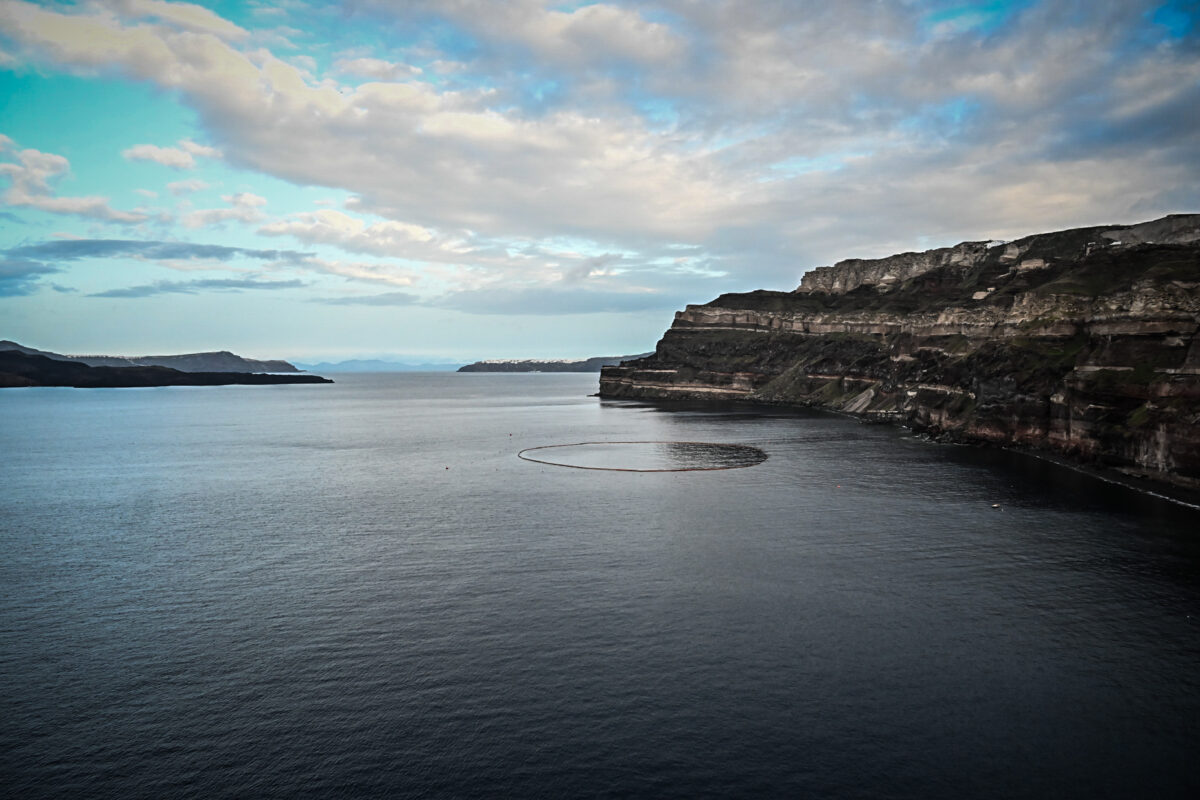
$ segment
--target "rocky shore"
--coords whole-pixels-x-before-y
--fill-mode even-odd
[[[1033,235],[1011,242],[982,241],[879,259],[852,259],[808,272],[796,290],[730,294],[680,311],[650,357],[602,369],[599,395],[612,398],[748,400],[832,409],[874,420],[897,422],[934,436],[1038,449],[1081,463],[1195,489],[1200,487],[1200,238],[1200,215],[1173,215],[1145,224],[1104,226]]]

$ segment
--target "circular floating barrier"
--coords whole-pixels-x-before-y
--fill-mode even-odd
[[[539,446],[522,450],[516,455],[523,460],[548,465],[581,469],[634,472],[669,472],[723,470],[744,468],[754,466],[766,460],[768,456],[763,450],[748,445],[701,442],[661,441],[626,441],[622,442],[586,442]]]

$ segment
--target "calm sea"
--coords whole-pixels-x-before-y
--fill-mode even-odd
[[[898,429],[781,410],[669,408],[597,400],[595,375],[438,374],[341,375],[336,385],[105,390],[36,389],[0,391],[0,795],[23,798],[300,797],[1200,797],[1200,512],[1012,453],[923,443]],[[676,441],[754,444],[769,458],[743,470],[642,473],[570,469],[519,460],[522,448],[591,441]]]

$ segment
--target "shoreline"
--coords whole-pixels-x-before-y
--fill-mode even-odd
[[[689,398],[636,398],[606,396],[598,391],[591,396],[603,401],[649,405],[689,405],[699,410],[706,408],[717,410],[723,406],[813,412],[832,415],[851,420],[863,425],[883,425],[907,432],[911,437],[932,445],[972,447],[1001,451],[1031,457],[1116,485],[1193,510],[1200,511],[1200,490],[1166,481],[1161,481],[1149,475],[1123,474],[1119,468],[1091,465],[1074,461],[1063,455],[1035,448],[1011,444],[1004,444],[946,433],[935,435],[924,433],[899,420],[868,417],[841,410],[787,402],[740,398],[727,398],[720,400]]]

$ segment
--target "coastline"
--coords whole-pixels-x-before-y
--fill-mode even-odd
[[[693,397],[651,398],[610,396],[598,391],[591,396],[603,401],[625,403],[650,407],[688,407],[694,410],[750,409],[815,413],[848,419],[862,425],[888,426],[905,432],[913,439],[932,445],[982,449],[1031,457],[1056,466],[1193,510],[1200,510],[1200,489],[1180,485],[1159,479],[1151,474],[1132,474],[1123,472],[1120,468],[1083,463],[1051,451],[1008,443],[1000,443],[948,433],[932,435],[914,428],[903,420],[861,415],[838,409],[766,399],[729,397],[718,400]]]

